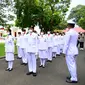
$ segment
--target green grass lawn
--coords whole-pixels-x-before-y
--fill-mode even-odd
[[[5,50],[4,43],[0,43],[0,58],[5,56]],[[17,47],[15,45],[15,54],[17,54]]]
[[[2,57],[6,54],[5,53],[4,43],[0,43],[0,57]]]

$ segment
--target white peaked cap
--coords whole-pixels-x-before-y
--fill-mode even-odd
[[[67,21],[68,24],[75,24],[75,22],[71,20]]]

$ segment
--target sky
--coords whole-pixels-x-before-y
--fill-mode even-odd
[[[76,7],[78,5],[85,5],[85,0],[71,0],[71,2],[69,10],[67,13],[66,18],[67,18],[72,8]]]

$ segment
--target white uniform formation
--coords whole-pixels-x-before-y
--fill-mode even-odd
[[[62,52],[63,47],[64,43],[64,35],[60,35],[59,33],[54,34],[56,33],[51,34],[49,31],[48,34],[44,34],[42,31],[40,35],[37,35],[37,33],[35,33],[29,30],[29,33],[28,34],[24,34],[24,32],[17,37],[17,41],[16,43],[18,51],[18,58],[21,58],[22,60],[22,65],[26,65],[28,62],[28,66],[29,72],[26,74],[28,75],[32,73],[33,73],[34,76],[36,76],[37,68],[36,70],[37,65],[36,67],[36,62],[37,58],[40,58],[40,66],[38,67],[43,67],[44,69],[46,61],[51,62],[52,62],[52,58],[54,57],[55,59],[56,55],[60,55]],[[10,71],[11,71],[13,67],[14,55],[14,41],[11,35],[8,35],[8,38],[6,39],[5,46],[6,57],[6,61],[8,61],[8,66],[7,70]]]
[[[37,70],[37,66],[36,61],[38,56],[40,60],[40,66],[38,67],[43,67],[44,69],[46,62],[47,61],[52,62],[53,56],[55,59],[56,55],[60,55],[62,53],[63,56],[65,57],[67,66],[70,74],[71,75],[66,78],[66,82],[71,83],[77,83],[78,81],[77,75],[77,71],[76,58],[78,54],[77,42],[78,38],[78,34],[74,29],[75,23],[73,22],[68,22],[68,28],[69,28],[68,32],[66,32],[65,36],[57,33],[55,34],[56,33],[51,34],[49,30],[48,34],[44,34],[42,31],[41,34],[39,36],[30,29],[28,34],[26,34],[22,33],[22,36],[19,32],[19,37],[17,37],[17,42],[18,54],[18,58],[21,58],[22,60],[22,65],[24,65],[28,64],[28,68],[29,72],[28,71],[27,75],[33,74],[31,75],[36,76]],[[8,68],[5,70],[9,71],[12,71],[14,58],[14,43],[13,39],[11,35],[9,35],[6,40],[5,46],[6,58],[7,62],[8,60]]]

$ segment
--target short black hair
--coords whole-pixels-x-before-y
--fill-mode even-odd
[[[18,32],[18,34],[21,34],[21,32]]]
[[[10,33],[8,34],[11,35],[11,29],[6,30]]]
[[[27,30],[23,29],[22,28],[22,32],[25,32]]]
[[[75,24],[69,23],[68,22],[68,26],[72,27],[73,29],[75,26]]]

